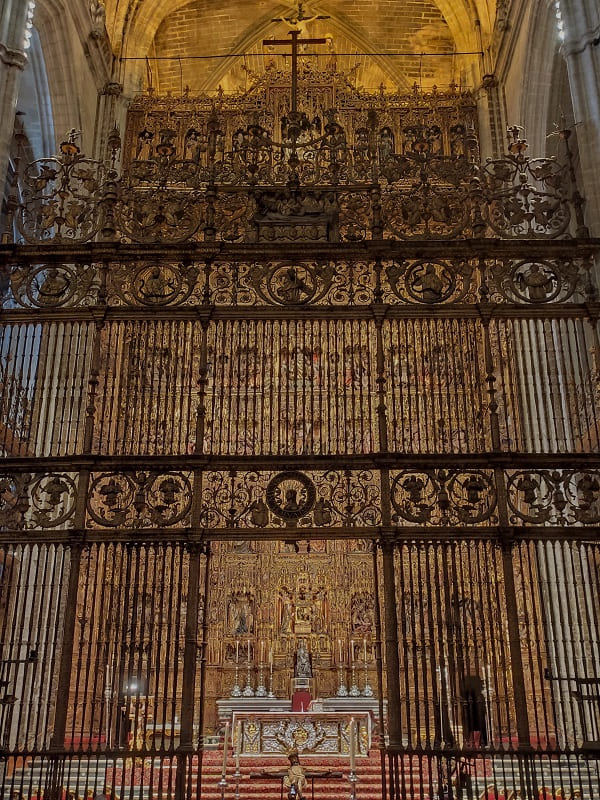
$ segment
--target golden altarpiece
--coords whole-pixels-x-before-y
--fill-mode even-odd
[[[394,798],[478,794],[487,785],[537,799],[539,786],[594,797],[600,714],[598,396],[598,306],[592,278],[594,243],[586,233],[567,131],[560,131],[560,159],[531,159],[516,127],[509,132],[507,155],[479,163],[476,98],[466,91],[367,94],[337,69],[333,55],[321,71],[300,57],[289,72],[274,58],[246,92],[208,97],[143,95],[131,103],[123,137],[114,129],[105,161],[84,157],[72,132],[54,156],[20,168],[12,205],[15,241],[2,246],[1,416],[2,680],[1,728],[5,792],[44,784],[47,794],[96,792],[110,782],[119,796],[193,797],[203,782],[203,759],[231,731],[222,709],[261,699],[293,700],[297,677],[305,677],[313,711],[330,700],[340,719],[335,747],[320,751],[304,737],[273,739],[270,755],[285,754],[286,746],[349,757],[349,716],[367,708],[382,763],[382,792]],[[263,750],[242,727],[241,758]],[[299,673],[299,650],[310,653],[310,673]],[[564,772],[544,772],[554,758]]]

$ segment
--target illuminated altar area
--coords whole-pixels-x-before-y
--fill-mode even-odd
[[[372,591],[372,559],[366,542],[322,542],[300,543],[296,547],[282,542],[221,543],[214,557],[209,618],[223,621],[211,627],[207,650],[209,666],[206,689],[206,724],[215,728],[227,721],[268,719],[269,715],[299,713],[331,714],[346,727],[353,713],[362,714],[370,743],[370,719],[378,716],[379,708],[374,689],[376,685],[374,607]],[[298,650],[305,647],[310,657],[310,675],[298,675]]]

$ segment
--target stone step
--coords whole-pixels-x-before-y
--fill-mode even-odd
[[[157,800],[172,797],[175,783],[175,760],[152,759],[151,766],[153,788],[149,786],[150,776],[146,775],[146,785],[131,785],[127,774],[114,775],[115,766],[122,771],[123,762],[99,757],[71,761],[71,768],[65,771],[64,786],[82,798],[89,789],[94,794],[99,793],[106,783],[113,785],[116,793],[123,800]],[[600,778],[598,762],[578,760],[562,756],[555,759],[529,759],[530,786],[548,787],[549,792],[539,800],[577,795],[583,800],[600,800]],[[463,791],[463,797],[491,800],[508,797],[511,792],[519,792],[521,785],[518,758],[508,756],[477,759],[469,793]],[[438,800],[437,760],[430,764],[426,756],[407,756],[400,761],[400,787],[403,800]],[[265,800],[280,800],[282,783],[276,779],[251,778],[249,774],[263,771],[280,771],[286,767],[281,758],[244,757],[240,761],[240,796]],[[349,792],[349,759],[340,757],[330,759],[307,757],[301,760],[306,769],[340,771],[343,777],[324,780],[315,779],[315,797],[319,800],[337,800]],[[380,752],[376,750],[357,760],[357,795],[360,800],[379,800],[381,793]],[[4,796],[8,798],[13,790],[18,790],[27,798],[47,782],[48,764],[35,763],[31,766],[17,769],[11,778],[5,778]],[[222,752],[206,751],[203,758],[201,800],[220,800],[222,790],[219,786],[222,764]],[[235,793],[234,763],[230,759],[227,768],[226,797]],[[201,797],[193,774],[191,787],[193,799]]]

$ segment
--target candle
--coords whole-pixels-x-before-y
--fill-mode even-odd
[[[349,728],[349,738],[350,760],[350,768],[351,772],[355,772],[356,762],[356,743],[355,739],[356,733],[355,726],[355,722],[354,718],[351,718]]]
[[[261,639],[260,644],[260,664],[263,664],[264,660],[264,640]]]
[[[355,662],[354,661],[354,640],[351,640],[350,645],[350,653],[351,663]]]
[[[366,638],[363,638],[363,643],[364,659],[365,663],[367,660],[367,645]]]
[[[341,664],[343,660],[342,649],[342,643],[341,639],[338,639],[339,660],[340,665]]]
[[[239,662],[239,639],[236,639],[236,664],[240,663]]]
[[[251,648],[250,638],[249,640],[248,638],[247,647],[247,661],[248,665],[250,664]]]
[[[269,663],[272,668],[273,662],[273,652],[272,645],[269,650]]]
[[[236,773],[239,773],[240,761],[240,757],[242,742],[242,729],[241,722],[238,721],[236,728],[236,736],[235,759]]]
[[[229,728],[229,722],[226,722],[225,726],[224,741],[223,757],[222,770],[222,778],[225,778],[226,773],[227,757],[228,746]]]

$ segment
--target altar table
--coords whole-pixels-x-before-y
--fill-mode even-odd
[[[357,732],[356,753],[357,757],[366,756],[371,745],[371,715],[367,712],[348,713],[332,712],[315,713],[311,712],[297,713],[289,712],[260,714],[242,711],[234,711],[232,723],[232,733],[235,738],[241,732],[240,754],[247,756],[265,756],[286,755],[292,749],[297,749],[300,756],[307,755],[350,756],[349,732],[351,719],[355,719]],[[233,747],[237,749],[238,745],[236,740]]]

